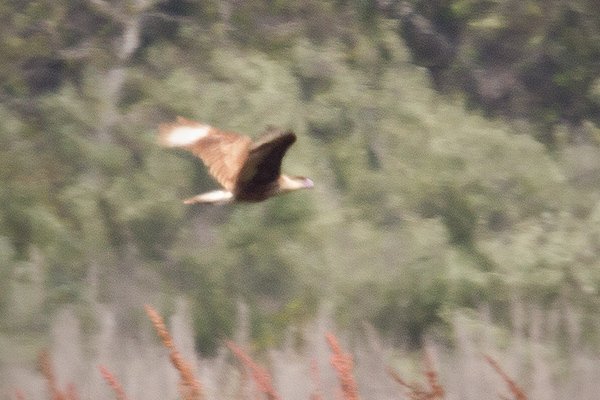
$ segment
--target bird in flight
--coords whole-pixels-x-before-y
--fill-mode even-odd
[[[231,132],[219,130],[210,126],[192,121],[178,116],[176,121],[171,123],[163,123],[159,125],[160,134],[159,139],[161,145],[172,148],[184,148],[199,157],[209,169],[209,173],[222,185],[223,189],[200,194],[184,201],[187,204],[200,203],[255,202],[263,201],[270,197],[301,189],[313,188],[314,183],[307,178],[281,174],[282,160],[287,150],[296,140],[296,135],[292,132],[269,126],[262,137],[253,142],[249,137]]]

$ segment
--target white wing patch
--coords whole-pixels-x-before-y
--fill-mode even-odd
[[[168,134],[165,139],[165,144],[168,146],[175,147],[191,145],[198,141],[200,139],[207,135],[211,128],[207,126],[190,127],[184,126],[180,126],[173,129]]]
[[[229,191],[217,190],[218,191],[213,191],[197,195],[184,201],[185,204],[204,203],[220,203],[227,202],[233,199],[233,193]]]

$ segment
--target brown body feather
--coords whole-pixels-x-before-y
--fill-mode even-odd
[[[288,177],[281,174],[281,165],[285,153],[296,140],[296,135],[290,131],[286,132],[270,126],[265,133],[258,141],[253,143],[249,137],[235,133],[221,130],[179,117],[176,122],[160,124],[160,143],[167,147],[178,147],[187,149],[202,159],[209,169],[210,174],[227,190],[202,194],[186,201],[187,203],[202,202],[219,202],[232,200],[241,201],[262,201],[272,196],[299,189],[313,187],[312,181],[302,177]]]

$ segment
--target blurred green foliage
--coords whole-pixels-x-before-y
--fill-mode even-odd
[[[14,312],[30,315],[21,324],[44,323],[43,313],[62,303],[88,304],[89,285],[97,285],[98,299],[122,307],[135,307],[137,296],[163,301],[163,295],[184,294],[192,298],[198,349],[212,355],[218,340],[235,332],[238,300],[251,306],[253,337],[262,346],[279,342],[288,326],[309,320],[321,303],[332,304],[348,329],[364,319],[372,322],[385,334],[419,347],[426,331],[445,322],[448,310],[488,303],[500,313],[514,291],[545,303],[566,295],[590,315],[597,312],[600,217],[598,198],[600,178],[599,133],[592,111],[597,106],[598,76],[590,60],[597,60],[598,10],[589,8],[586,2],[525,1],[526,14],[502,8],[505,2],[467,0],[438,2],[446,20],[459,21],[473,40],[461,51],[476,60],[483,56],[483,42],[517,47],[514,54],[525,54],[542,41],[553,65],[552,76],[540,78],[535,61],[514,63],[558,95],[546,98],[543,92],[531,119],[490,120],[464,108],[465,96],[459,93],[441,95],[431,89],[426,72],[410,63],[411,57],[398,32],[398,22],[379,15],[374,1],[161,1],[136,9],[127,2],[9,1],[0,10],[0,146],[0,327],[5,328]],[[180,199],[216,186],[198,160],[186,153],[157,147],[157,124],[179,115],[256,137],[268,123],[294,129],[300,138],[285,160],[284,171],[313,178],[315,190],[277,198],[264,203],[221,207],[185,207]],[[572,126],[561,118],[576,109],[590,142],[559,141],[550,149],[536,140],[548,128],[555,139]],[[13,281],[35,290],[39,299],[17,308]],[[593,102],[561,104],[564,92],[574,101],[589,97]],[[90,280],[90,270],[99,267],[98,282]],[[594,33],[583,35],[581,26],[588,26]]]

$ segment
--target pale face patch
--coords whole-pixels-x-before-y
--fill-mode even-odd
[[[190,127],[184,126],[174,128],[167,136],[166,139],[166,143],[171,146],[177,147],[178,146],[185,146],[193,144],[199,140],[207,135],[210,130],[209,126]]]
[[[307,178],[303,178],[302,183],[303,181],[303,188],[308,189],[310,189],[314,187],[314,183],[311,179]]]

